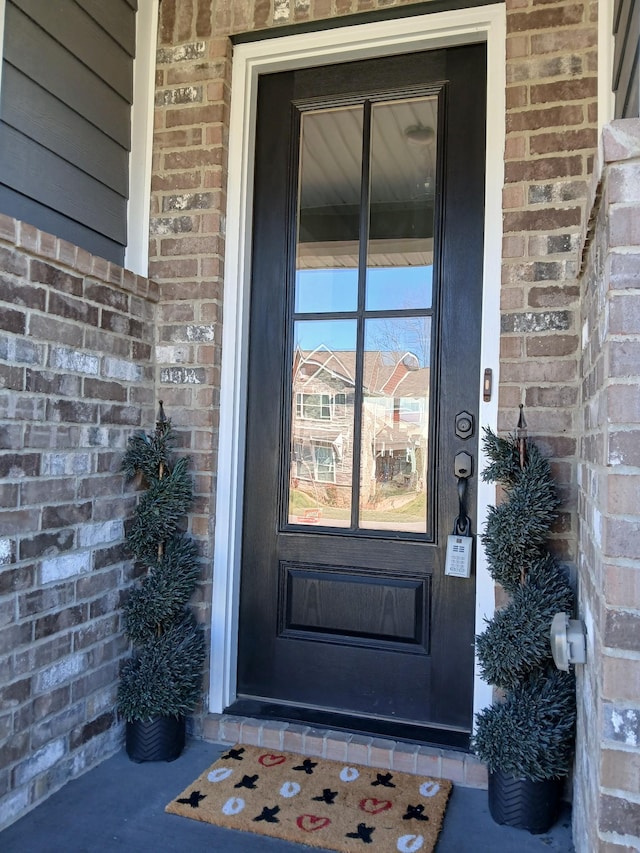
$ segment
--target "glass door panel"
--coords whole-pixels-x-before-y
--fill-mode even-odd
[[[335,527],[350,527],[351,521],[353,466],[354,407],[356,332],[356,320],[328,320],[324,321],[299,321],[294,324],[294,350],[292,378],[291,453],[288,520],[290,524],[305,524]]]
[[[360,481],[360,528],[426,533],[427,463],[428,458],[431,319],[426,317],[367,319],[365,329],[365,344],[362,415]]]
[[[425,309],[431,306],[432,290],[434,211],[436,193],[437,123],[437,97],[429,97],[372,105],[369,230],[367,265],[366,310]]]
[[[430,95],[368,103],[342,108],[301,111],[292,324],[291,421],[287,524],[427,535],[428,464],[437,119],[437,96]]]
[[[301,124],[296,256],[295,313],[356,311],[358,296],[358,258],[360,230],[361,162],[363,123],[363,106],[302,113]]]

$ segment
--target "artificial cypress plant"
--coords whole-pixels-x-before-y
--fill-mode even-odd
[[[510,595],[510,602],[497,612],[477,641],[477,651],[483,678],[501,690],[501,699],[477,715],[474,748],[491,773],[499,772],[515,778],[537,781],[559,778],[568,775],[572,761],[576,712],[574,674],[557,670],[552,658],[549,635],[552,618],[556,612],[572,612],[575,597],[567,578],[547,549],[550,528],[557,515],[558,500],[549,465],[535,444],[523,434],[503,438],[486,429],[483,444],[490,463],[483,473],[483,480],[502,485],[505,498],[499,506],[490,508],[483,539],[491,575]]]
[[[196,585],[199,572],[196,545],[179,527],[192,502],[192,482],[187,470],[189,460],[183,457],[174,462],[172,451],[176,437],[161,402],[154,434],[137,433],[129,439],[122,470],[129,479],[138,477],[146,490],[138,502],[133,519],[126,532],[127,545],[134,558],[145,569],[142,579],[130,592],[124,607],[125,629],[133,645],[133,655],[122,668],[118,700],[119,711],[127,721],[147,721],[163,717],[182,717],[194,709],[200,694],[205,651],[203,635],[187,605]]]

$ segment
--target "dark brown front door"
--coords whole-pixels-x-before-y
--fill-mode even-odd
[[[247,434],[239,643],[237,712],[260,714],[467,747],[472,718],[475,579],[445,576],[445,548],[459,510],[454,458],[461,449],[477,459],[477,429],[472,416],[478,411],[483,239],[485,105],[485,47],[477,45],[264,76],[259,83],[254,211]],[[475,517],[475,473],[468,481],[465,514]]]

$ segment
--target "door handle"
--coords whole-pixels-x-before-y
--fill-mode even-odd
[[[460,451],[455,455],[454,462],[454,473],[457,479],[467,479],[473,474],[473,459],[471,455],[465,451]]]
[[[473,459],[471,455],[465,451],[459,451],[454,458],[454,473],[457,480],[457,486],[459,506],[459,511],[454,526],[454,534],[468,536],[470,529],[470,520],[466,513],[466,499],[467,480],[472,476],[473,470]]]

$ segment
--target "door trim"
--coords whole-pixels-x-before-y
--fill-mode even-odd
[[[491,368],[495,379],[491,402],[479,402],[478,425],[496,427],[499,360],[499,308],[502,226],[503,157],[505,130],[505,71],[506,15],[503,3],[270,39],[237,45],[234,49],[230,124],[219,440],[214,547],[209,707],[211,713],[220,713],[236,699],[236,679],[247,386],[247,355],[250,281],[253,169],[258,75],[266,73],[485,41],[487,45],[487,87],[491,95],[487,104],[485,219],[481,369]],[[476,631],[480,632],[494,610],[494,585],[487,568],[484,552],[478,539],[476,574]],[[478,510],[472,529],[482,530],[488,507],[494,500],[495,490],[478,477]],[[491,703],[491,688],[481,680],[476,663],[474,686],[474,713]],[[478,471],[487,463],[480,451]]]

